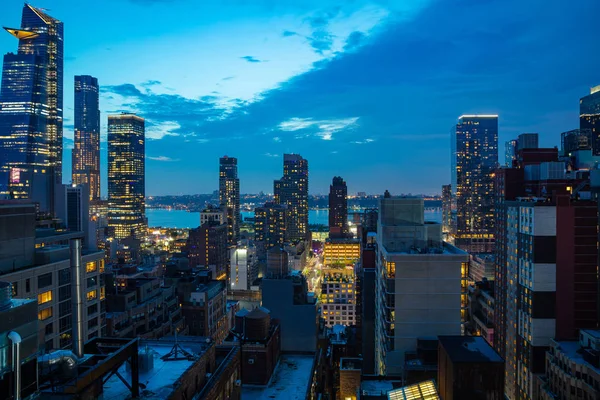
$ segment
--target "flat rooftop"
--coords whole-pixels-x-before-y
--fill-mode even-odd
[[[600,374],[600,368],[597,368],[593,365],[584,360],[583,355],[580,351],[581,347],[580,343],[577,341],[559,341],[555,343],[557,343],[560,349],[569,359],[578,364],[584,365]]]
[[[160,340],[143,340],[139,342],[140,357],[145,350],[153,354],[153,368],[146,372],[142,372],[140,359],[140,370],[139,376],[140,388],[140,399],[167,399],[174,389],[174,384],[196,361],[186,359],[167,361],[160,358],[171,352],[175,343],[174,337]],[[113,375],[104,385],[104,399],[124,399],[130,395],[130,391],[117,376]],[[186,351],[195,355],[201,356],[210,346],[205,337],[179,337],[178,344]],[[131,374],[126,363],[117,370],[131,384]]]
[[[312,376],[312,369],[314,361],[314,356],[310,355],[293,355],[287,354],[281,356],[278,364],[267,386],[258,386],[246,385],[242,386],[242,399],[247,400],[270,400],[274,399],[289,400],[304,400],[310,384]]]
[[[479,336],[439,336],[439,342],[446,352],[453,363],[505,363],[501,356],[487,343],[483,337]]]

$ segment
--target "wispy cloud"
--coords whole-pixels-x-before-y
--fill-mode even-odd
[[[280,155],[278,154],[270,153],[268,152],[264,154],[265,156],[270,157],[280,157]]]
[[[277,136],[275,136],[274,138],[273,136],[273,141],[276,142],[281,142],[281,138]]]
[[[146,158],[154,161],[167,162],[175,162],[180,160],[178,159],[174,159],[170,157],[164,156],[160,155],[162,156],[146,156]]]
[[[352,118],[317,120],[310,118],[292,118],[280,123],[278,127],[280,131],[289,132],[304,131],[300,134],[295,136],[298,138],[310,136],[317,136],[324,140],[333,140],[333,134],[341,131],[355,128],[357,125],[358,117],[352,117]]]
[[[352,141],[349,143],[356,144],[360,144],[358,145],[365,144],[366,144],[374,142],[376,140],[369,138],[365,138],[367,139],[356,141]]]
[[[261,60],[256,58],[252,56],[242,56],[241,59],[243,59],[248,62],[253,63],[260,63],[265,62],[265,60]]]

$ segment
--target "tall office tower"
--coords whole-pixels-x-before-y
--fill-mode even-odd
[[[281,179],[274,182],[275,203],[279,204],[286,205],[289,211],[288,218],[287,234],[290,241],[299,241],[306,240],[309,234],[308,225],[308,161],[296,154],[284,154],[283,175]]]
[[[379,200],[379,214],[376,257],[377,267],[375,333],[376,350],[375,355],[376,374],[389,375],[403,374],[406,352],[416,351],[418,338],[444,335],[460,335],[463,309],[468,297],[463,292],[466,282],[469,257],[467,253],[443,241],[440,224],[426,223],[424,219],[424,200],[414,198],[395,198],[390,196]]]
[[[452,212],[451,208],[452,204],[452,196],[451,185],[442,185],[442,233],[447,234],[451,232],[452,222]]]
[[[109,211],[108,215],[109,227],[114,227],[116,238],[121,239],[132,235],[139,238],[145,235],[146,222],[145,215],[145,120],[137,115],[124,113],[119,115],[109,115],[108,120],[108,189]]]
[[[452,173],[452,187],[456,209],[456,228],[454,232],[455,245],[460,248],[470,253],[488,253],[493,251],[494,243],[494,206],[493,202],[494,184],[494,171],[498,164],[498,115],[462,115],[453,131],[452,146],[453,150],[452,159],[453,168]]]
[[[241,220],[240,215],[240,192],[239,181],[237,171],[237,158],[225,156],[220,158],[219,181],[219,194],[220,204],[226,208],[228,232],[228,241],[231,247],[235,245],[239,239],[240,225]]]
[[[580,99],[580,129],[585,130],[591,130],[593,155],[600,155],[600,85],[592,88],[589,95]]]
[[[55,184],[62,182],[63,119],[63,23],[30,5],[24,4],[20,29],[4,28],[19,41],[17,54],[9,53],[4,56],[2,80],[0,95],[0,193],[15,198],[29,198],[39,204],[39,211],[53,213]]]
[[[510,168],[511,167],[514,160],[516,160],[517,156],[517,149],[518,143],[516,139],[514,139],[509,141],[505,142],[505,166]]]
[[[523,133],[518,136],[517,143],[517,152],[523,149],[535,149],[539,147],[539,137],[538,133]]]
[[[74,147],[72,153],[72,183],[78,185],[84,184],[89,185],[89,201],[96,201],[100,199],[100,121],[99,98],[99,88],[97,78],[91,76],[84,75],[75,77],[74,87],[75,92],[74,129]]]
[[[329,238],[336,239],[346,238],[349,236],[348,221],[347,194],[347,186],[345,181],[340,177],[334,177],[331,186],[330,184],[329,201]]]
[[[570,156],[571,153],[580,150],[590,150],[594,151],[593,146],[594,140],[591,129],[576,129],[561,133],[561,156]]]

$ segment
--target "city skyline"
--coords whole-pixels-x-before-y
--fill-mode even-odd
[[[230,145],[245,151],[227,152],[239,159],[241,192],[269,191],[269,181],[277,176],[283,153],[298,153],[311,162],[311,193],[326,193],[331,176],[343,175],[349,183],[349,192],[381,193],[387,188],[396,193],[401,191],[439,193],[439,187],[449,181],[448,130],[463,113],[496,113],[500,115],[499,140],[502,144],[523,132],[539,132],[541,145],[555,144],[561,133],[578,127],[578,100],[600,81],[589,66],[597,63],[599,55],[587,51],[593,44],[593,20],[600,6],[592,1],[538,8],[535,2],[512,13],[510,4],[461,2],[464,7],[427,1],[395,3],[355,2],[348,4],[305,2],[301,5],[240,4],[226,17],[225,5],[197,5],[184,1],[134,1],[117,3],[123,14],[137,14],[136,21],[106,13],[110,8],[88,3],[38,1],[37,7],[51,6],[50,15],[66,23],[64,88],[65,142],[63,179],[69,180],[73,127],[73,75],[90,74],[101,82],[101,154],[102,195],[106,198],[106,125],[109,112],[133,111],[148,121],[148,195],[207,193],[217,188],[216,161]],[[22,2],[9,1],[1,25],[17,27]],[[570,35],[558,35],[553,22],[559,17],[579,29],[567,29]],[[14,38],[0,34],[0,50],[3,54],[15,50]],[[188,53],[177,40],[184,34],[199,46]],[[170,60],[178,56],[178,65],[186,65],[197,73],[175,72]],[[449,15],[469,20],[469,25],[458,31]],[[421,161],[420,173],[432,178],[402,173]],[[499,17],[497,25],[490,26],[482,16],[493,13]],[[588,54],[589,63],[568,63],[580,54]],[[99,16],[91,21],[76,17],[83,11]],[[194,173],[194,182],[185,184],[182,171]],[[161,14],[161,25],[142,22]],[[469,45],[469,55],[456,51]],[[369,179],[378,170],[382,179]],[[544,59],[543,72],[535,66]]]

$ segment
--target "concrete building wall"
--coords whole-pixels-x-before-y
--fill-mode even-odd
[[[34,264],[35,230],[35,206],[31,204],[19,205],[21,204],[8,204],[4,205],[0,204],[0,273],[8,272],[25,266],[30,266]]]
[[[262,305],[266,308],[270,310],[272,318],[279,320],[281,331],[281,350],[284,352],[312,352],[316,351],[317,341],[317,309],[316,304],[294,304],[294,291],[292,279],[263,279],[262,284]]]

